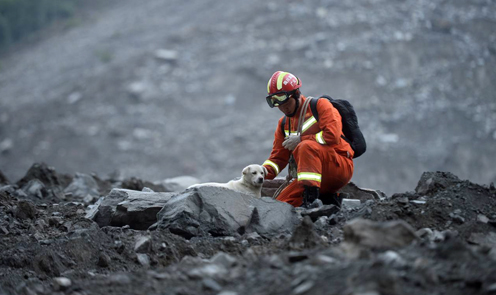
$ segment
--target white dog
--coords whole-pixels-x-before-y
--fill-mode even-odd
[[[267,175],[267,169],[261,165],[253,164],[244,168],[242,172],[242,177],[236,180],[232,180],[226,183],[216,183],[212,182],[193,185],[187,188],[192,188],[204,186],[208,186],[223,187],[236,191],[249,194],[255,195],[255,197],[260,198],[261,196],[261,191],[265,176]]]

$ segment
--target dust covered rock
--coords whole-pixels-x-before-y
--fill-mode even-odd
[[[246,231],[255,231],[262,235],[271,236],[292,231],[297,222],[297,216],[292,206],[267,198],[259,199],[249,195],[218,187],[198,187],[175,196],[168,202],[158,214],[157,228],[162,229],[167,229],[172,232],[188,238],[207,235],[224,236],[242,234]]]
[[[175,193],[157,192],[144,192],[122,189],[115,189],[110,193],[113,194],[123,196],[123,200],[116,204],[115,208],[112,208],[112,215],[110,223],[113,226],[123,226],[128,225],[134,229],[146,229],[157,222],[157,214]]]

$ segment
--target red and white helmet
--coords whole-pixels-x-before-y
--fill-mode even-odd
[[[268,82],[267,89],[269,95],[281,92],[289,92],[297,89],[301,87],[301,81],[295,76],[289,72],[277,71],[272,76]]]

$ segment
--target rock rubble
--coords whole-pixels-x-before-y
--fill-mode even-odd
[[[136,294],[166,292],[173,294],[437,294],[492,294],[496,281],[496,229],[495,225],[496,193],[495,187],[478,185],[444,172],[425,172],[414,191],[376,198],[377,191],[364,199],[362,190],[346,195],[357,202],[356,206],[327,206],[306,210],[275,201],[268,197],[258,199],[221,188],[205,187],[174,192],[156,192],[145,188],[140,191],[122,188],[122,181],[98,180],[112,191],[97,195],[93,204],[85,205],[83,194],[62,194],[79,176],[61,175],[44,164],[35,164],[22,184],[8,184],[0,187],[0,290],[2,294],[105,294],[109,293]],[[48,193],[40,199],[37,190],[27,190],[30,181],[40,182]],[[80,191],[104,191],[87,180],[78,184]],[[461,216],[465,222],[456,222],[452,216]]]

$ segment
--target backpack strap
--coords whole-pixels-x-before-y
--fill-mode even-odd
[[[319,117],[317,109],[317,103],[320,98],[321,97],[316,97],[318,98],[313,98],[310,103],[310,107],[312,112],[313,117],[318,121],[319,119]]]
[[[317,109],[317,103],[320,98],[323,98],[327,99],[332,103],[334,99],[331,97],[327,95],[320,95],[322,96],[312,99],[312,101],[310,103],[312,114],[316,120],[317,122],[319,119],[319,115]],[[350,144],[351,144],[351,141],[346,137],[342,134],[341,137],[343,139]]]
[[[322,95],[318,97],[313,99],[312,100],[310,104],[311,110],[312,110],[312,114],[317,121],[319,120],[319,115],[317,109],[317,101],[321,98],[325,98],[329,100],[332,103],[334,99],[331,97],[327,95]]]

